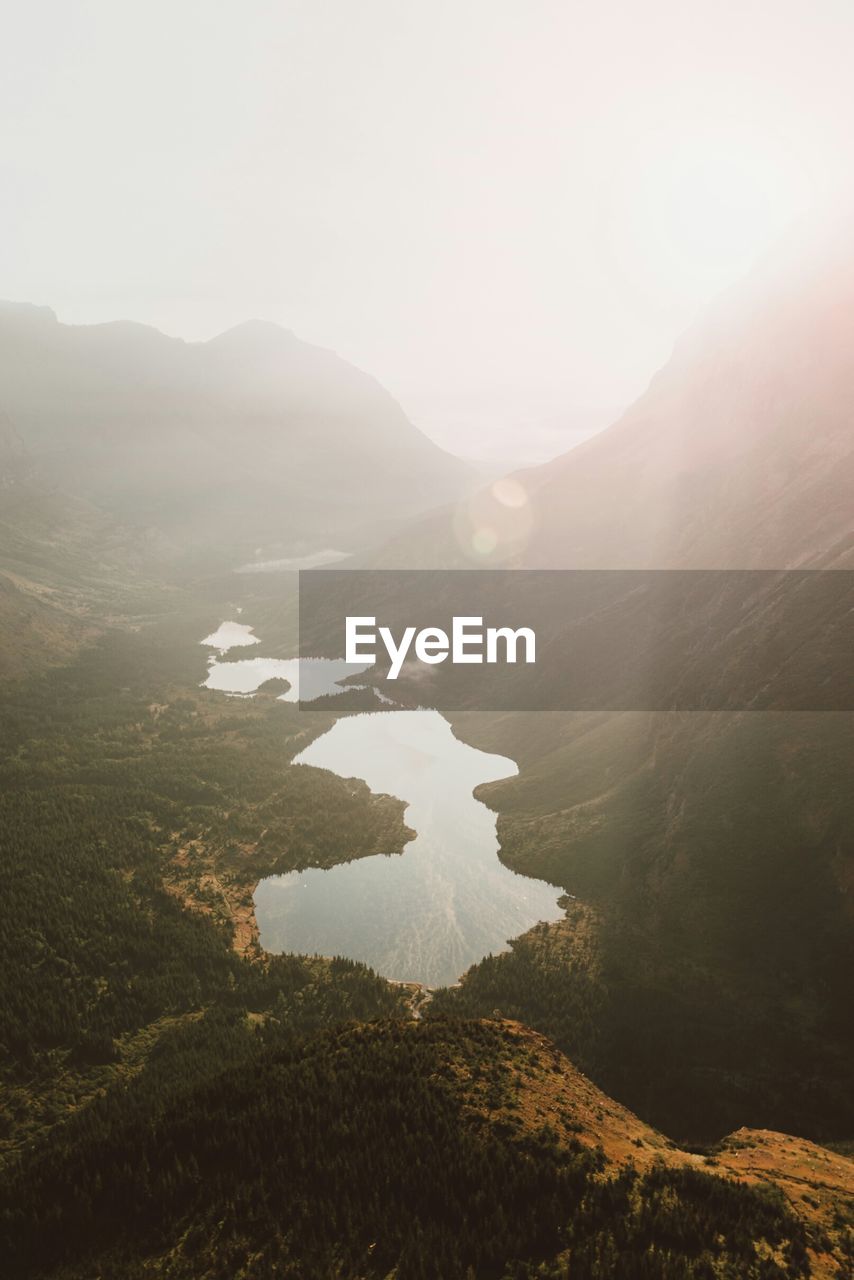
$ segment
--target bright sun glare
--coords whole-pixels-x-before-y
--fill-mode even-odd
[[[824,193],[814,167],[790,138],[772,133],[765,136],[746,129],[692,128],[652,130],[639,138],[622,165],[617,166],[606,204],[607,251],[624,284],[643,295],[644,303],[675,314],[691,310],[744,275],[755,262],[814,209]]]

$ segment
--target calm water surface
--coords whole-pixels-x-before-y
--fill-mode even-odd
[[[378,854],[325,870],[315,869],[264,879],[254,893],[261,945],[268,951],[346,956],[367,963],[385,977],[437,986],[455,981],[468,967],[488,954],[506,950],[509,941],[539,922],[563,918],[558,902],[562,891],[544,882],[515,874],[499,862],[495,815],[471,794],[477,785],[517,774],[513,760],[474,749],[455,738],[447,721],[435,710],[369,712],[342,718],[296,758],[295,764],[328,769],[342,777],[363,779],[374,792],[392,794],[406,802],[405,822],[418,833],[401,854]],[[295,676],[296,661],[255,658],[237,662],[211,662],[207,686],[248,694],[273,675]],[[330,692],[329,685],[351,671],[343,662],[318,664],[318,692]]]

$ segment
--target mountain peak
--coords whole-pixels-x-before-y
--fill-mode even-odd
[[[207,345],[270,345],[297,342],[296,335],[290,330],[272,321],[260,319],[249,319],[226,330],[212,338]]]
[[[10,300],[0,299],[0,322],[28,323],[42,325],[58,325],[58,319],[56,314],[50,307]]]

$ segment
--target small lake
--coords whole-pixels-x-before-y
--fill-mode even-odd
[[[214,656],[209,660],[207,676],[203,687],[237,695],[254,694],[267,680],[283,678],[292,686],[280,695],[280,700],[291,702],[310,701],[325,695],[336,695],[346,691],[340,682],[349,676],[361,674],[371,666],[370,662],[355,664],[341,660],[319,659],[283,659],[259,657],[234,661],[223,661]],[[260,642],[249,625],[233,621],[222,623],[217,630],[199,643],[214,650],[222,657],[231,649],[251,646]]]
[[[514,761],[473,748],[455,738],[447,721],[433,709],[362,713],[343,718],[296,757],[295,764],[313,766],[365,781],[373,792],[395,795],[406,803],[405,822],[418,833],[401,854],[377,854],[326,870],[314,869],[266,878],[256,888],[255,905],[261,944],[267,951],[346,956],[368,964],[385,977],[437,986],[455,982],[467,968],[485,956],[506,950],[510,941],[541,921],[554,921],[564,917],[558,901],[563,891],[542,881],[514,874],[499,861],[495,814],[471,794],[479,784],[513,776],[519,771]],[[255,658],[234,662],[211,662],[207,686],[248,694],[273,675],[287,675],[281,660]],[[352,671],[343,662],[326,664],[316,677],[321,693]]]
[[[291,687],[280,695],[280,700],[289,702],[310,701],[325,695],[337,695],[347,691],[340,683],[345,677],[362,673],[370,667],[371,663],[356,664],[327,659],[279,659],[259,657],[237,661],[214,661],[210,664],[204,687],[234,694],[252,694],[267,681],[273,679],[287,679]]]
[[[261,561],[255,560],[241,566],[235,572],[242,574],[261,574],[281,572],[294,572],[303,569],[316,568],[348,558],[350,553],[331,548],[326,548],[302,555]]]

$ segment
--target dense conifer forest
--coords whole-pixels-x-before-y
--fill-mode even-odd
[[[572,896],[569,923],[536,930],[513,942],[511,953],[487,958],[468,973],[462,987],[436,1003],[480,1017],[496,1008],[550,1035],[611,1094],[681,1141],[712,1141],[742,1124],[800,1132],[821,1141],[835,1140],[854,1129],[854,1022],[850,1012],[854,946],[847,889],[854,811],[848,779],[854,766],[854,721],[849,714],[750,714],[740,715],[463,717],[456,731],[480,748],[508,753],[520,762],[520,778],[483,787],[477,794],[497,811],[502,858],[512,869],[562,885]]]
[[[406,840],[399,803],[317,770],[287,770],[287,760],[309,728],[296,712],[270,697],[241,701],[192,690],[205,669],[202,650],[177,643],[169,627],[143,635],[115,634],[83,653],[70,670],[45,671],[38,680],[4,691],[0,736],[0,1072],[7,1098],[0,1140],[9,1144],[61,1116],[64,1108],[144,1054],[156,1027],[217,1004],[258,1009],[286,1000],[298,1025],[318,1025],[332,1017],[393,1013],[400,1002],[390,987],[355,965],[332,980],[327,963],[278,956],[259,966],[235,953],[229,903],[247,898],[260,873],[341,860]],[[176,871],[176,857],[201,837],[216,856],[217,884],[231,888],[230,896],[204,886],[210,864],[198,856]],[[329,723],[318,715],[314,732]]]
[[[604,1157],[575,1140],[571,1113],[530,1124],[519,1106],[520,1073],[560,1066],[540,1063],[524,1040],[495,1023],[386,1021],[301,1037],[275,1015],[248,1029],[242,1020],[217,1013],[164,1038],[143,1072],[72,1117],[12,1171],[2,1202],[3,1245],[17,1276],[146,1275],[145,1260],[159,1259],[159,1274],[177,1277],[396,1277],[407,1280],[477,1277],[685,1278],[723,1276],[774,1280],[808,1275],[805,1232],[777,1196],[692,1169],[606,1170]]]

